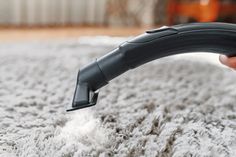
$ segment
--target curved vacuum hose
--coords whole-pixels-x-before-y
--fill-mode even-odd
[[[133,39],[122,44],[117,48],[111,52],[103,56],[80,70],[78,75],[77,84],[73,100],[72,107],[66,111],[70,111],[91,106],[96,104],[98,94],[97,90],[106,85],[109,81],[127,71],[134,68],[156,59],[176,54],[192,52],[208,52],[224,54],[228,56],[236,56],[236,24],[216,23],[194,23],[192,24],[185,24],[168,27],[162,27],[158,29],[146,31],[147,32]]]

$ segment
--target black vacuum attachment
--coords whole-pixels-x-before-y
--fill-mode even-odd
[[[133,39],[122,44],[116,49],[86,66],[79,71],[77,83],[72,105],[72,108],[66,111],[70,111],[95,105],[98,97],[98,89],[106,85],[109,81],[127,71],[150,61],[163,57],[176,54],[192,52],[207,52],[218,53],[230,56],[236,56],[236,24],[216,23],[194,23],[192,24],[186,24],[169,27],[162,27],[158,29],[150,30],[143,34]]]

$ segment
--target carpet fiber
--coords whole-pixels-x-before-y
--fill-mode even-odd
[[[135,157],[139,156],[158,157],[236,157],[236,147],[236,72],[205,61],[200,62],[174,57],[164,58],[128,72],[112,81],[109,85],[101,89],[97,106],[69,113],[65,113],[65,107],[70,104],[73,95],[78,68],[112,49],[112,45],[88,45],[75,40],[70,41],[18,43],[0,44],[0,156],[43,157],[95,156],[104,157],[114,156],[121,157]]]

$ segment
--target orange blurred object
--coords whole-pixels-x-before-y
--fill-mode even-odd
[[[236,3],[224,3],[220,0],[207,0],[189,1],[169,0],[168,7],[168,24],[170,24],[170,25],[174,23],[174,18],[177,16],[183,16],[195,19],[198,22],[211,22],[216,21],[219,16],[235,16],[236,12]]]

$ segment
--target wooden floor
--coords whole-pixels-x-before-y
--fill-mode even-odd
[[[144,32],[147,28],[117,28],[97,27],[50,27],[46,28],[0,28],[0,41],[14,41],[41,40],[60,39],[73,38],[77,38],[83,36],[95,36],[99,35],[120,36],[124,36],[137,35]]]

